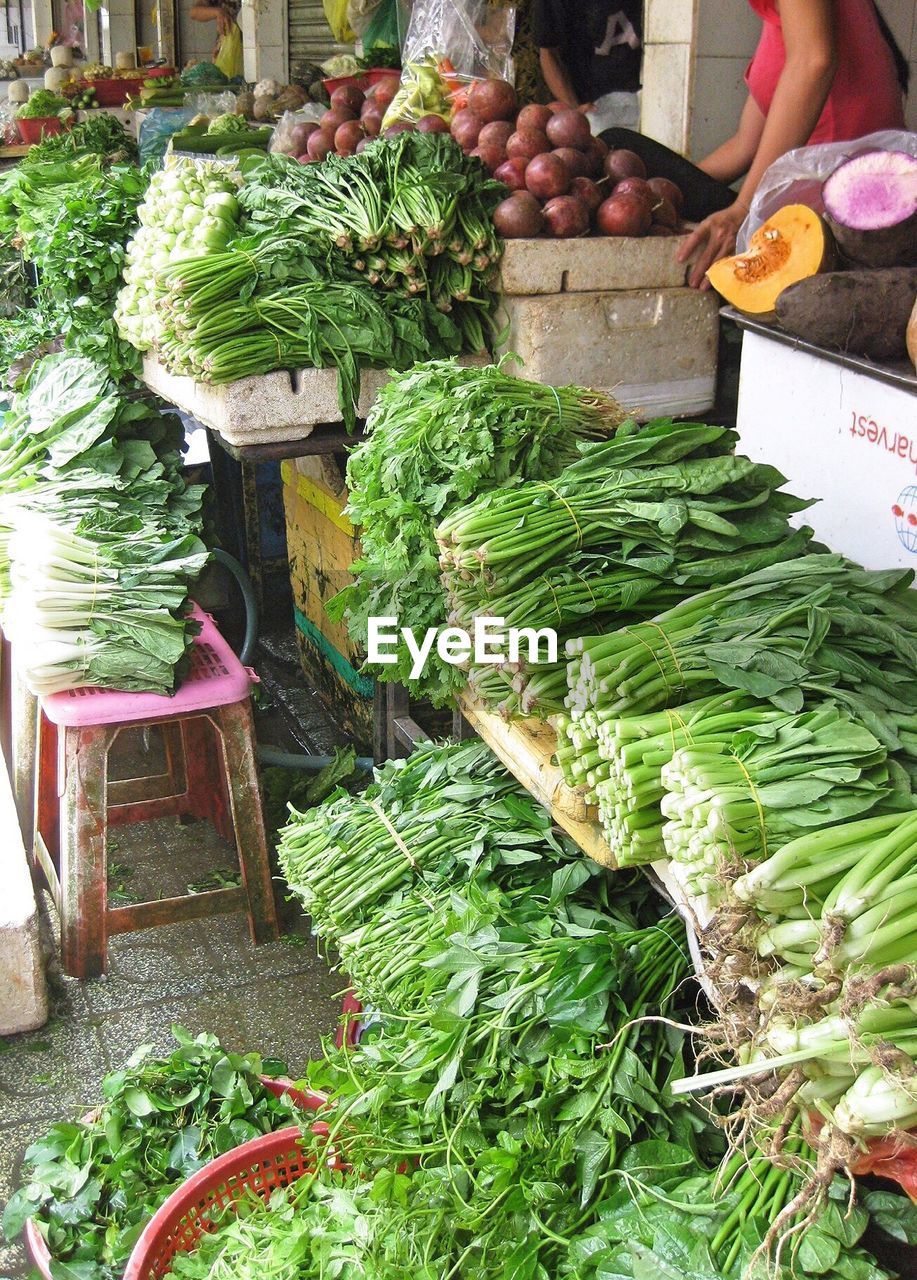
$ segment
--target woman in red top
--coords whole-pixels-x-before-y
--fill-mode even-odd
[[[705,287],[704,273],[715,260],[734,252],[737,231],[744,220],[758,184],[771,163],[790,150],[803,145],[856,138],[883,128],[904,128],[902,93],[906,86],[906,66],[872,0],[748,0],[763,19],[763,34],[745,77],[750,92],[736,133],[698,166],[710,177],[726,185],[745,175],[741,188],[728,206],[703,219],[681,249],[680,260],[693,262],[689,282],[695,287]]]

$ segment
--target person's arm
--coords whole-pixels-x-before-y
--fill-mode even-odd
[[[554,99],[561,101],[573,108],[579,107],[579,101],[572,84],[569,73],[558,49],[554,48],[540,48],[539,53],[541,69],[546,84]]]
[[[780,12],[786,58],[757,146],[736,200],[732,206],[705,219],[683,245],[679,255],[681,261],[693,260],[688,283],[693,287],[708,288],[705,273],[712,263],[734,251],[736,236],[763,175],[777,158],[807,142],[823,110],[836,70],[836,52],[832,0],[781,0]]]
[[[217,21],[219,35],[227,34],[231,25],[231,21],[223,8],[219,6],[201,5],[193,5],[189,11],[189,16],[192,20],[200,22]]]
[[[722,183],[729,184],[748,172],[757,152],[765,125],[766,119],[754,99],[749,96],[744,107],[737,132],[697,165],[701,170]]]

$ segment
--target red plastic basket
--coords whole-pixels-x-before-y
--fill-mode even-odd
[[[23,143],[30,145],[40,143],[43,138],[59,134],[64,130],[64,124],[58,116],[45,117],[21,118],[17,120],[18,129]]]
[[[176,1254],[192,1250],[202,1236],[214,1228],[213,1217],[251,1190],[266,1201],[276,1188],[287,1187],[312,1168],[300,1147],[301,1134],[298,1127],[292,1126],[246,1143],[212,1161],[178,1188],[154,1215],[139,1238],[125,1269],[124,1280],[159,1280],[168,1273]],[[316,1102],[316,1107],[323,1105],[322,1099]]]
[[[253,1187],[266,1197],[274,1186],[287,1186],[293,1177],[281,1182],[281,1170],[291,1170],[298,1160],[300,1165],[297,1177],[306,1172],[296,1140],[301,1133],[295,1125],[245,1143],[210,1162],[175,1190],[147,1224],[128,1262],[125,1277],[158,1277],[166,1273],[174,1253],[192,1246],[206,1228],[199,1217],[205,1208],[217,1202],[216,1193],[206,1199],[207,1191],[222,1182],[227,1185],[231,1169],[238,1173],[240,1155],[246,1153],[243,1163],[248,1160],[254,1148],[253,1165],[262,1154],[270,1163],[263,1172],[263,1190],[257,1186]],[[326,1098],[319,1093],[301,1091],[288,1079],[261,1076],[261,1082],[278,1097],[287,1093],[294,1104],[304,1110],[317,1111],[326,1104]],[[44,1280],[53,1280],[51,1273],[52,1259],[43,1236],[33,1220],[29,1218],[25,1227],[25,1240],[36,1269]],[[163,1245],[161,1266],[155,1267],[159,1255],[150,1254],[148,1269],[131,1271],[135,1258],[144,1261],[140,1246],[153,1242]],[[226,1203],[228,1198],[238,1198],[247,1184],[236,1177],[232,1184],[234,1192],[219,1202]],[[174,1221],[184,1234],[168,1237],[163,1223]],[[165,1257],[164,1239],[172,1239],[172,1249]],[[170,1207],[180,1210],[179,1219],[165,1212]],[[159,1224],[154,1237],[150,1235],[155,1223]],[[285,1164],[284,1152],[292,1158]],[[197,1218],[190,1210],[196,1204]],[[212,1182],[215,1170],[217,1181]]]
[[[97,104],[101,106],[114,107],[123,105],[142,77],[132,77],[97,79],[87,81],[95,90]]]

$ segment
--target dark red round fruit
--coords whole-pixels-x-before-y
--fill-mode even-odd
[[[527,192],[517,192],[500,203],[495,210],[493,216],[494,226],[498,233],[506,238],[529,238],[539,235],[543,228],[544,222],[542,210],[538,201]]]
[[[544,131],[553,113],[550,107],[540,104],[529,104],[521,109],[516,120],[516,129],[520,130],[530,128]]]
[[[390,138],[396,136],[401,133],[415,131],[416,127],[413,122],[405,121],[398,121],[385,129],[383,137]]]
[[[357,112],[345,106],[332,107],[323,114],[320,120],[320,126],[324,129],[336,130],[342,124],[348,121],[357,119]]]
[[[361,123],[366,134],[371,137],[377,137],[381,129],[381,125],[383,117],[383,112],[381,108],[373,107],[363,112],[360,123]]]
[[[651,208],[651,216],[655,224],[662,225],[674,231],[679,225],[679,216],[672,201],[665,197],[660,197]]]
[[[554,147],[569,147],[584,149],[589,145],[592,135],[588,120],[582,112],[571,108],[567,108],[552,115],[546,126],[546,134]]]
[[[603,234],[613,236],[641,237],[648,232],[652,224],[651,214],[645,201],[639,195],[612,195],[601,204],[596,215],[596,220],[599,231]]]
[[[320,128],[317,123],[313,121],[297,123],[291,128],[288,136],[289,140],[290,153],[296,156],[306,153],[309,137]]]
[[[681,190],[674,182],[662,177],[648,178],[648,186],[657,197],[669,200],[679,214],[683,205],[683,194]]]
[[[559,147],[554,149],[553,154],[563,161],[573,177],[587,176],[587,169],[586,158],[583,152],[571,147]]]
[[[546,227],[550,234],[557,238],[573,238],[583,235],[588,231],[590,223],[589,211],[583,203],[573,195],[565,195],[549,200],[546,204],[543,211]]]
[[[434,114],[427,114],[419,119],[417,123],[417,131],[427,133],[450,133],[450,126],[441,116]]]
[[[309,164],[314,163],[313,158],[308,155],[308,152],[296,157],[298,163],[303,164]]]
[[[314,160],[323,160],[334,150],[334,133],[331,129],[327,129],[322,127],[310,135],[307,145],[307,153]]]
[[[334,147],[338,155],[347,156],[354,154],[358,143],[364,135],[364,130],[360,121],[347,121],[336,129],[334,137]]]
[[[372,136],[364,136],[357,144],[355,151],[355,155],[364,152],[362,151],[376,139]]]
[[[627,177],[637,177],[646,178],[646,169],[643,161],[635,152],[625,149],[617,149],[609,152],[604,161],[605,174],[616,183]]]
[[[492,80],[476,80],[472,83],[468,96],[468,106],[485,124],[494,121],[509,121],[514,119],[518,105],[516,92],[513,86],[506,81],[494,79]]]
[[[528,162],[522,157],[514,157],[503,162],[494,172],[494,177],[513,191],[520,191],[525,190],[525,173]]]
[[[583,150],[586,161],[588,176],[597,179],[604,177],[604,160],[608,153],[608,146],[599,138],[593,137],[588,147]]]
[[[525,129],[514,132],[507,141],[505,150],[508,158],[520,156],[528,160],[532,159],[536,156],[550,151],[550,144],[546,134],[539,130]]]
[[[646,234],[649,237],[671,237],[676,236],[678,232],[660,223],[653,223]]]
[[[364,102],[364,93],[356,85],[344,85],[336,88],[330,95],[331,108],[344,107],[355,113],[359,112]]]
[[[634,177],[623,179],[614,186],[610,195],[636,195],[645,201],[650,210],[656,202],[655,198],[645,179]]]
[[[548,200],[566,194],[571,180],[571,175],[561,159],[552,153],[538,154],[530,161],[526,170],[526,186],[529,192],[540,199]]]
[[[573,177],[570,185],[569,194],[576,197],[589,211],[590,216],[594,214],[605,198],[600,188],[592,179],[582,176]]]
[[[476,145],[483,123],[470,109],[464,108],[455,113],[451,125],[451,134],[463,151],[470,152]]]
[[[509,138],[515,131],[514,125],[507,121],[494,121],[486,124],[482,127],[478,137],[478,146],[499,146],[504,151]]]
[[[501,145],[492,143],[488,144],[479,141],[478,145],[473,153],[479,156],[487,168],[493,173],[507,159],[505,150]]]

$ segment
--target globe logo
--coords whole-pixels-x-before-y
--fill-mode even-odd
[[[917,554],[917,486],[909,486],[902,491],[892,509],[895,518],[897,534],[901,543],[907,551]]]

